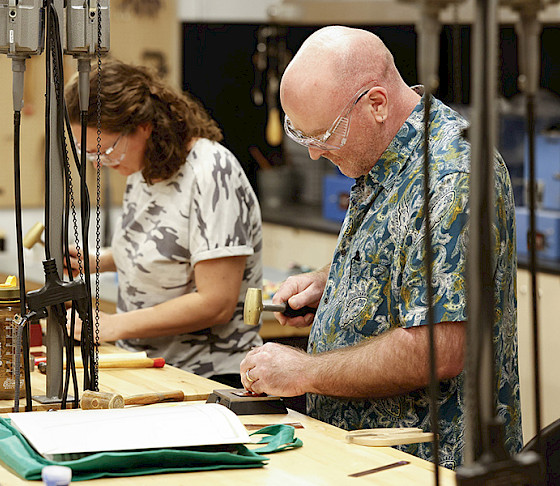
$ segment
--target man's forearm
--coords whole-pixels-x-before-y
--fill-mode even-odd
[[[384,397],[402,394],[427,386],[429,382],[429,349],[428,330],[426,326],[412,329],[396,329],[357,345],[334,351],[314,355],[308,364],[308,371],[305,373],[308,391],[325,395],[348,397]],[[436,325],[436,351],[437,375],[440,380],[447,379],[461,372],[463,364],[464,328],[463,323],[442,323]]]

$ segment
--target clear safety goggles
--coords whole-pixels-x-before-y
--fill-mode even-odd
[[[287,115],[284,117],[284,129],[287,135],[293,140],[299,144],[308,147],[316,148],[322,150],[338,150],[344,146],[348,138],[351,115],[353,109],[357,104],[361,98],[365,96],[373,87],[362,87],[351,99],[342,111],[342,114],[338,116],[332,125],[323,135],[315,137],[306,135],[301,131],[296,129]]]
[[[125,157],[126,153],[127,146],[125,145],[124,149],[120,155],[117,158],[111,157],[111,155],[119,143],[122,138],[127,138],[122,132],[115,141],[112,146],[103,152],[99,154],[99,161],[103,166],[111,167],[119,165]],[[86,158],[89,162],[93,163],[97,163],[98,159],[98,155],[97,152],[86,152]],[[81,157],[81,148],[79,143],[75,141],[76,149],[79,156]]]

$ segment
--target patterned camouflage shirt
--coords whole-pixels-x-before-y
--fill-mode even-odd
[[[358,179],[352,189],[349,209],[342,227],[326,287],[310,334],[309,353],[318,353],[353,345],[398,327],[408,328],[427,324],[424,252],[423,171],[424,105],[422,99],[368,175]],[[461,133],[466,123],[458,114],[435,99],[430,116],[430,151],[431,233],[433,252],[434,323],[466,321],[465,262],[467,247],[470,146]],[[508,172],[498,153],[494,161],[496,212],[493,230],[498,237],[494,248],[496,313],[494,324],[499,390],[498,414],[506,421],[506,445],[511,453],[519,451],[522,443],[517,358],[516,297],[516,261],[514,202]],[[426,387],[403,395],[380,399],[342,399],[319,395],[308,395],[308,410],[312,416],[348,430],[381,427],[418,427],[430,431],[429,391]],[[440,383],[438,401],[440,441],[440,464],[453,469],[461,464],[464,441],[464,372],[456,377]],[[431,443],[400,446],[402,450],[431,460]]]
[[[262,286],[262,245],[261,216],[258,201],[239,163],[232,153],[218,143],[199,138],[176,176],[148,186],[140,172],[129,176],[123,202],[123,212],[112,241],[113,256],[118,270],[118,312],[124,312],[153,306],[179,296],[196,291],[194,269],[196,262],[234,256],[247,256],[245,269],[236,310],[231,321],[227,324],[213,326],[197,332],[155,338],[120,340],[117,345],[134,351],[146,350],[149,356],[160,356],[166,358],[166,363],[206,377],[220,374],[239,373],[240,362],[251,347],[262,344],[258,326],[246,326],[243,321],[243,304],[247,288]]]

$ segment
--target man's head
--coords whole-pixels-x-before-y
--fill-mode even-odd
[[[393,56],[378,37],[368,31],[339,26],[329,26],[316,31],[303,44],[287,68],[282,78],[280,89],[282,106],[287,116],[287,130],[302,143],[308,146],[310,157],[316,159],[324,155],[350,177],[358,177],[369,172],[419,100],[418,96],[403,81],[394,63]]]

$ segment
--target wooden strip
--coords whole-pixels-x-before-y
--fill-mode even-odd
[[[393,428],[383,428],[361,429],[349,431],[347,435],[352,437],[363,436],[385,436],[389,434],[393,435],[405,433],[405,434],[410,433],[423,432],[422,428],[408,427],[397,427]]]
[[[347,441],[354,444],[369,446],[391,446],[423,442],[428,442],[433,440],[433,433],[419,433],[418,432],[407,434],[401,433],[393,435],[379,436],[347,436]]]

